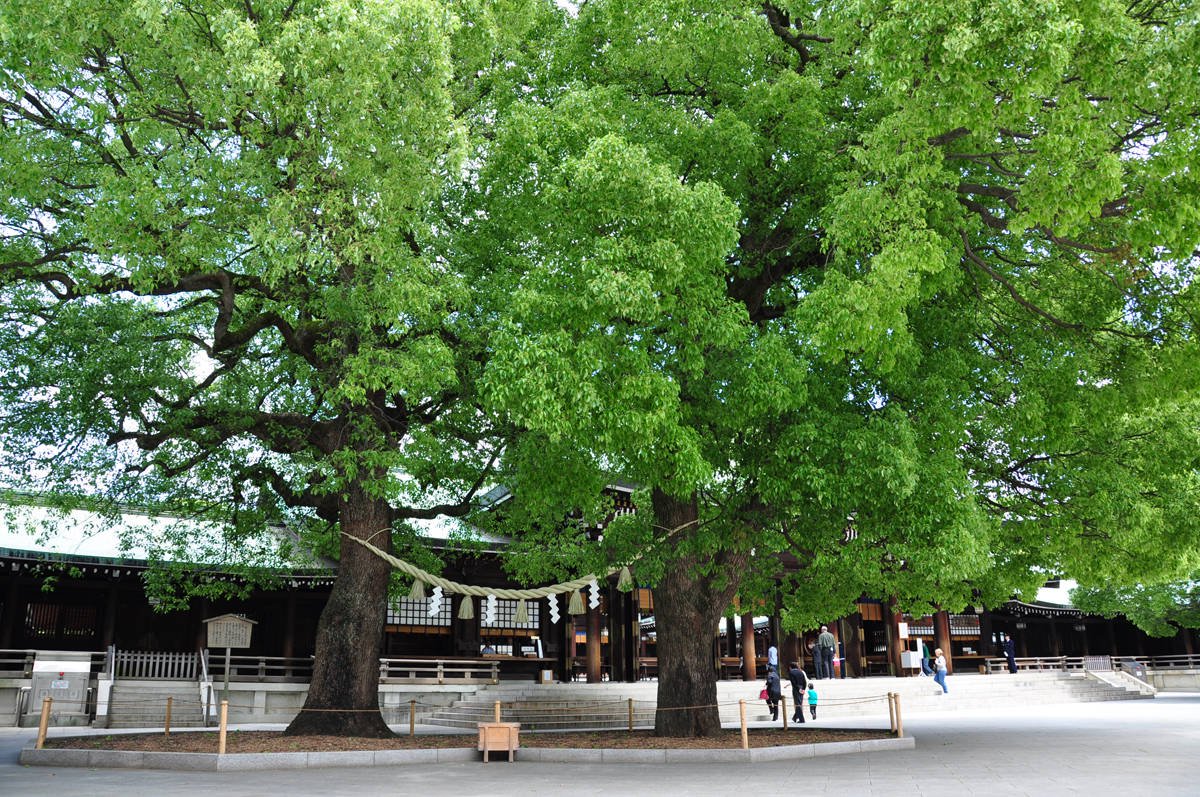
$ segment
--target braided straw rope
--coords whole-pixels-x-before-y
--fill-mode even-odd
[[[428,585],[441,587],[444,593],[449,593],[480,597],[495,596],[500,599],[513,600],[525,599],[534,600],[579,590],[600,579],[596,576],[592,575],[536,589],[485,588],[463,584],[439,577],[382,550],[367,541],[352,536],[346,535],[388,562],[395,568]],[[603,576],[604,578],[620,572],[622,568],[615,568]]]

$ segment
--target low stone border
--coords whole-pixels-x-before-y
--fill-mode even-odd
[[[416,764],[479,762],[482,754],[473,748],[324,752],[252,753],[229,754],[116,751],[26,747],[20,752],[19,763],[29,766],[174,770],[179,771],[236,771],[338,767],[368,767]],[[742,749],[596,749],[523,747],[517,751],[517,760],[524,762],[596,763],[635,763],[648,764],[708,762],[743,763],[813,758],[833,755],[915,749],[915,738],[896,738]]]

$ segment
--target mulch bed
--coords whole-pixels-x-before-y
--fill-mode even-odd
[[[311,752],[474,747],[477,740],[473,734],[401,735],[386,739],[327,736],[288,736],[276,731],[232,731],[227,734],[226,752],[231,753]],[[737,749],[741,747],[740,731],[724,730],[719,736],[702,738],[659,738],[650,731],[605,731],[601,732],[521,733],[521,747],[632,749]],[[217,731],[176,731],[168,737],[161,733],[119,734],[47,738],[44,746],[54,748],[113,750],[154,752],[216,753],[218,744]],[[778,728],[750,730],[748,737],[752,748],[890,738],[888,731],[823,729],[802,727],[785,730]]]

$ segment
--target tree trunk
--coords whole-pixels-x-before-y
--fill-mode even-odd
[[[340,546],[341,557],[336,581],[318,623],[313,674],[304,707],[284,732],[289,735],[311,734],[384,738],[393,735],[380,714],[378,693],[380,652],[386,615],[386,604],[390,567],[384,560],[352,540],[343,537]],[[383,550],[390,550],[390,512],[386,501],[368,496],[360,483],[350,486],[339,507],[340,529],[344,534],[369,541]]]
[[[709,577],[694,573],[699,558],[690,555],[683,557],[669,569],[654,591],[655,616],[659,673],[655,730],[656,736],[701,737],[716,735],[721,729],[717,705],[716,670],[713,654],[713,640],[724,611],[737,587],[744,557],[721,555],[733,565],[725,570],[719,589]],[[667,529],[677,529],[698,519],[698,507],[694,496],[681,501],[655,489],[652,500],[656,524]]]

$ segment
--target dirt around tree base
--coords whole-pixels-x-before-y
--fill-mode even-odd
[[[327,736],[289,736],[273,731],[232,731],[227,734],[226,753],[329,752],[369,750],[451,748],[475,747],[476,738],[473,734],[401,735],[387,739]],[[740,731],[726,730],[717,736],[706,738],[658,738],[650,731],[619,731],[552,733],[521,733],[521,747],[608,749],[736,749],[741,747]],[[218,744],[217,731],[176,731],[168,737],[161,733],[96,735],[48,738],[44,745],[50,748],[112,750],[153,752],[216,753]],[[778,728],[749,730],[749,745],[754,748],[891,738],[888,731],[823,729],[803,727],[785,730]]]

